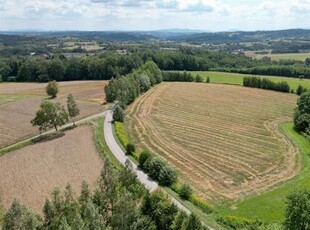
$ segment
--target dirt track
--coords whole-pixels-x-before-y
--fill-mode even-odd
[[[32,145],[10,153],[0,157],[0,191],[4,207],[7,208],[15,197],[25,203],[33,210],[37,212],[41,212],[46,198],[53,190],[56,187],[64,188],[70,182],[75,192],[79,194],[82,181],[84,180],[93,187],[100,173],[103,163],[99,156],[93,143],[92,136],[93,135],[91,127],[87,126],[82,126],[66,132],[64,136],[56,139]]]

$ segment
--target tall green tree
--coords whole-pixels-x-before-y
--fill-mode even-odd
[[[124,121],[125,113],[124,115],[124,110],[118,105],[117,105],[114,110],[113,113],[113,120],[115,121],[122,122]]]
[[[285,213],[285,217],[284,226],[286,230],[309,230],[310,228],[310,190],[297,190],[289,195],[287,198],[287,205]]]
[[[69,115],[71,119],[79,115],[80,113],[80,111],[72,94],[69,94],[67,98],[67,108]],[[75,127],[75,123],[73,119],[73,124]]]
[[[63,106],[59,103],[55,103],[55,104],[49,101],[46,100],[41,103],[39,110],[36,113],[35,117],[31,122],[33,126],[38,126],[40,131],[46,130],[53,127],[58,131],[58,127],[64,125],[68,120],[68,114]]]
[[[57,95],[59,91],[58,84],[55,80],[54,81],[50,81],[46,87],[46,93],[53,98],[55,98]]]
[[[297,104],[297,108],[295,109],[294,120],[295,128],[298,132],[308,134],[306,135],[310,135],[310,90],[309,92],[303,93],[298,99]]]

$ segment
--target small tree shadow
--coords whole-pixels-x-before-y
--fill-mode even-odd
[[[58,132],[51,134],[44,135],[40,135],[40,136],[32,140],[33,143],[43,143],[45,142],[52,141],[52,140],[60,138],[66,135],[65,132],[61,131],[58,131]]]

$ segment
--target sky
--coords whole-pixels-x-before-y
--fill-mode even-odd
[[[25,30],[33,30],[62,31],[69,30],[92,31],[129,31],[154,30],[175,28],[211,31],[246,30],[246,31],[263,30],[274,30],[294,28],[306,28],[310,29],[310,0],[198,0],[86,0],[0,0],[0,31]]]

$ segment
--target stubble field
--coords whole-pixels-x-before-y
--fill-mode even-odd
[[[285,181],[297,175],[301,168],[300,158],[297,150],[278,128],[280,123],[291,121],[297,97],[294,95],[236,86],[196,83],[162,83],[140,97],[129,107],[126,123],[126,128],[132,142],[138,146],[139,150],[148,149],[155,154],[163,157],[178,170],[181,182],[189,181],[198,196],[208,200],[213,203],[219,203],[230,200],[236,200],[248,195],[260,193],[280,182]]]
[[[65,135],[56,139],[38,143],[34,145],[27,146],[0,157],[0,192],[2,199],[2,203],[6,209],[10,206],[14,198],[17,198],[29,207],[34,211],[41,213],[46,197],[53,191],[55,187],[63,188],[69,183],[71,184],[74,192],[79,195],[82,182],[85,181],[93,188],[102,168],[103,163],[98,154],[94,145],[92,137],[92,128],[89,126],[81,126],[66,132]]]
[[[0,148],[39,133],[37,128],[32,126],[30,122],[34,117],[37,110],[42,100],[47,99],[47,96],[45,92],[46,83],[7,83],[3,84],[0,84]],[[105,97],[103,88],[107,81],[76,81],[74,82],[63,82],[59,83],[59,93],[56,99],[50,100],[53,102],[59,102],[66,106],[66,99],[68,94],[72,93],[80,109],[80,115],[74,119],[77,120],[101,112],[106,108],[103,104],[105,101]]]

